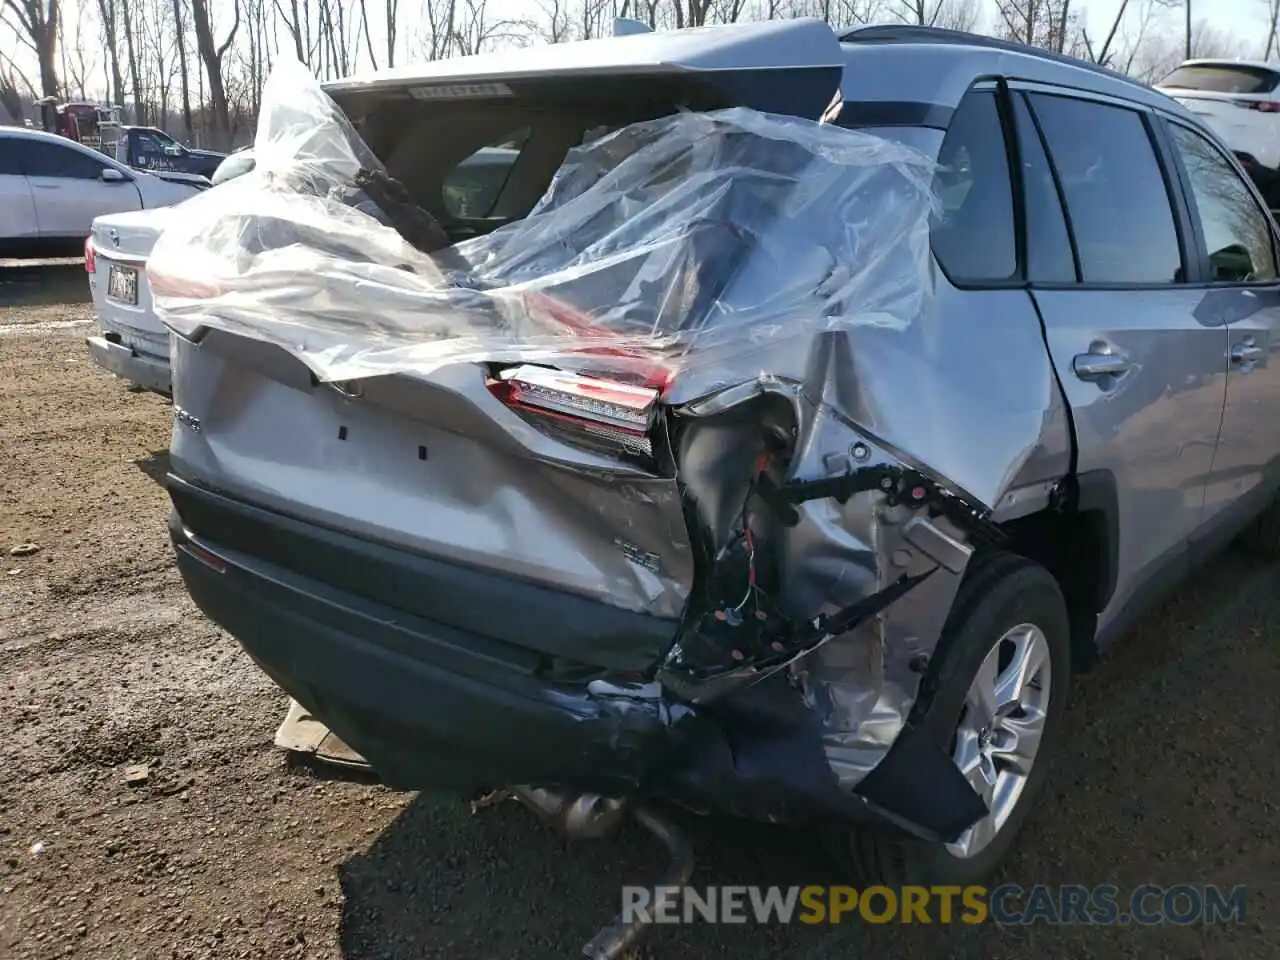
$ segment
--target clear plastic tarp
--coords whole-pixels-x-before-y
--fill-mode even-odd
[[[706,363],[743,381],[768,371],[769,345],[826,330],[867,324],[902,329],[927,309],[932,286],[928,227],[934,208],[933,161],[911,147],[837,126],[736,108],[704,113],[683,112],[622,127],[573,147],[529,215],[479,237],[449,245],[447,228],[404,195],[340,109],[301,64],[279,64],[267,82],[254,149],[256,168],[183,204],[183,215],[163,231],[147,264],[158,314],[171,327],[190,336],[199,327],[219,328],[276,344],[301,358],[322,381],[407,372],[423,374],[456,361],[547,362],[582,353],[643,358],[673,373]],[[425,128],[422,137],[448,137],[449,130]]]

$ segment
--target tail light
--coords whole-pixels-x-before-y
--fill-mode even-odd
[[[1265,113],[1280,113],[1280,102],[1268,101],[1238,101],[1239,105],[1245,108]]]
[[[84,263],[86,272],[90,274],[96,273],[96,253],[92,243],[92,235],[86,238],[84,245]]]
[[[491,392],[509,407],[539,425],[566,431],[582,440],[593,441],[647,456],[653,453],[648,434],[656,409],[659,393],[657,388],[529,365],[522,365],[502,371],[487,383]]]

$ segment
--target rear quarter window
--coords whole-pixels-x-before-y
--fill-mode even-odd
[[[950,279],[963,283],[1007,281],[1017,273],[1017,252],[1010,169],[995,91],[972,91],[959,104],[941,146],[935,187],[942,209],[932,232],[933,252]]]
[[[1233,65],[1201,65],[1180,67],[1162,81],[1160,86],[1189,90],[1223,93],[1244,94],[1259,94],[1272,92],[1280,79],[1280,73],[1265,68]]]

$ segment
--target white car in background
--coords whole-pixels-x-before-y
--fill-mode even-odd
[[[0,255],[24,258],[78,254],[96,216],[163,207],[185,200],[199,192],[198,184],[177,183],[133,169],[83,144],[43,131],[13,127],[0,127]]]
[[[85,338],[91,357],[99,366],[139,387],[170,395],[169,333],[154,312],[145,270],[146,262],[162,230],[172,219],[181,215],[180,206],[97,217],[84,247],[85,263],[100,331]],[[484,215],[502,189],[518,151],[504,146],[485,146],[474,152],[443,178],[443,206],[456,216]],[[224,158],[211,179],[213,187],[255,168],[252,149],[242,149]]]
[[[1179,101],[1211,128],[1235,152],[1273,210],[1280,209],[1280,63],[1203,59],[1187,60],[1156,85],[1157,89]]]

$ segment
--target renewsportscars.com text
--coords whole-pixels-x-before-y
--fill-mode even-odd
[[[848,886],[762,887],[750,886],[623,888],[622,920],[672,924],[691,923],[832,924],[844,922],[936,924],[1071,925],[1178,925],[1238,923],[1244,921],[1247,888],[1184,884],[1169,886],[1146,884],[1125,892],[1113,885],[965,886],[852,887]]]

